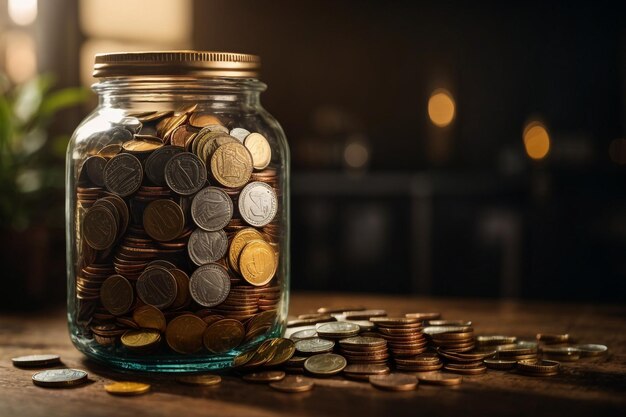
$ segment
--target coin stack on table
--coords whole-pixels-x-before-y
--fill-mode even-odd
[[[100,345],[124,349],[135,354],[171,351],[180,354],[217,354],[226,352],[263,335],[275,325],[282,291],[279,270],[281,227],[277,211],[281,192],[277,168],[270,166],[272,156],[269,142],[262,134],[234,126],[227,128],[228,123],[191,105],[178,111],[152,111],[128,115],[121,125],[102,132],[87,143],[105,143],[81,164],[75,196],[77,243],[76,285],[77,321],[86,336],[91,336]]]

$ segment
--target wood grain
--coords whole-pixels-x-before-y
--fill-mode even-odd
[[[348,381],[341,378],[318,379],[314,391],[300,394],[286,394],[274,391],[266,386],[246,383],[234,375],[224,374],[222,384],[214,387],[191,387],[178,384],[166,375],[152,376],[123,374],[105,368],[84,358],[70,343],[67,333],[64,310],[30,315],[0,315],[0,416],[129,416],[136,417],[140,415],[189,417],[209,415],[230,416],[336,416],[471,415],[544,416],[567,415],[602,416],[625,413],[626,404],[626,308],[622,306],[502,302],[459,299],[431,299],[366,295],[318,294],[294,294],[291,304],[291,314],[310,312],[323,305],[362,305],[373,308],[385,308],[391,313],[423,311],[440,311],[445,318],[473,320],[477,334],[510,334],[530,339],[538,332],[567,332],[581,342],[607,344],[611,352],[605,357],[564,364],[560,375],[548,378],[534,378],[506,372],[490,371],[484,375],[464,378],[463,384],[455,388],[420,386],[415,392],[392,393],[377,390],[366,383]],[[84,369],[90,373],[91,382],[86,386],[64,390],[46,389],[34,386],[31,382],[33,371],[12,367],[10,357],[44,352],[60,354],[66,366]],[[154,388],[151,393],[140,397],[124,398],[112,397],[104,391],[103,384],[112,380],[134,380],[150,382]]]

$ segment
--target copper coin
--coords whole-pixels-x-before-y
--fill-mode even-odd
[[[128,312],[135,301],[133,288],[129,281],[124,277],[120,275],[112,275],[104,281],[100,290],[100,299],[104,308],[112,314],[115,315],[122,315]]]
[[[188,375],[182,376],[177,378],[177,381],[182,384],[200,386],[213,386],[218,384],[221,382],[221,378],[219,375],[205,374],[199,375]]]
[[[123,153],[115,156],[108,161],[104,168],[103,173],[105,186],[109,191],[122,197],[129,196],[138,190],[141,185],[143,177],[143,169],[139,160],[133,155],[127,153]]]
[[[166,328],[166,321],[165,317],[161,311],[157,308],[151,305],[144,305],[136,308],[133,312],[133,320],[139,327],[147,329],[155,329],[161,332],[165,332]]]
[[[331,353],[324,353],[322,354],[317,354],[309,357],[304,363],[304,368],[310,373],[316,376],[329,376],[339,374],[347,365],[347,361],[343,356]]]
[[[143,212],[143,223],[144,229],[149,236],[158,241],[165,242],[170,241],[178,237],[183,231],[185,224],[184,214],[180,206],[171,200],[161,199],[150,202]]]
[[[165,166],[172,157],[177,154],[183,152],[182,148],[175,146],[163,146],[150,154],[145,163],[145,172],[148,179],[153,183],[160,186],[166,186],[165,175]]]
[[[310,391],[314,386],[314,382],[310,379],[305,377],[299,376],[286,376],[283,380],[276,382],[270,383],[270,387],[276,390],[283,392],[292,393],[296,393]]]
[[[203,338],[204,345],[210,352],[217,353],[224,353],[240,345],[244,338],[245,334],[245,330],[242,324],[238,320],[230,319],[223,319],[212,324],[205,330]]]
[[[443,373],[435,372],[427,372],[425,373],[421,373],[417,375],[419,382],[424,384],[435,385],[448,386],[459,385],[462,381],[462,377],[460,376]]]
[[[169,269],[169,271],[174,277],[176,281],[177,290],[177,294],[175,299],[169,308],[174,309],[181,308],[189,304],[191,300],[191,297],[189,291],[189,278],[187,274],[183,271],[175,268],[176,269]]]
[[[13,358],[12,359],[13,366],[25,368],[34,367],[55,366],[61,363],[60,356],[53,354],[37,354],[33,355],[22,356]]]
[[[179,194],[184,195],[190,195],[195,193],[201,189],[206,184],[207,174],[207,170],[205,164],[194,154],[187,152],[183,152],[173,156],[165,165],[165,180],[170,189]]]
[[[101,156],[89,156],[83,164],[82,171],[86,172],[87,176],[91,183],[99,187],[105,187],[104,178],[103,174],[104,168],[108,160]]]
[[[92,248],[98,250],[104,250],[110,247],[115,241],[118,230],[118,225],[114,216],[110,209],[104,206],[94,206],[87,211],[83,219],[82,230],[82,234],[87,244]]]
[[[394,391],[407,391],[414,390],[417,386],[419,380],[415,377],[410,375],[395,373],[384,375],[373,375],[369,377],[369,381],[374,387],[385,390]]]
[[[143,272],[139,277],[136,283],[137,296],[146,304],[152,305],[160,309],[164,309],[170,306],[174,301],[176,297],[177,291],[176,281],[173,275],[167,269],[160,267],[154,267]]]
[[[228,225],[232,218],[233,214],[233,204],[232,200],[226,192],[216,187],[206,187],[200,191],[194,196],[191,207],[191,215],[197,226],[207,231],[216,231],[222,229]]]
[[[190,354],[200,351],[203,345],[203,336],[206,326],[203,320],[196,316],[191,314],[185,314],[175,318],[167,324],[166,335],[166,341],[172,350],[184,354]]]

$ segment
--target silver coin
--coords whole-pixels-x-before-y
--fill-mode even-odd
[[[212,307],[222,303],[227,298],[230,291],[230,278],[225,268],[217,264],[211,263],[199,267],[192,275],[190,279],[190,293],[193,299],[199,304],[205,307]]]
[[[581,356],[595,356],[604,354],[608,351],[608,347],[604,345],[598,344],[581,344],[573,346],[580,351]]]
[[[200,191],[194,196],[191,207],[191,212],[192,218],[197,226],[207,231],[216,231],[224,228],[231,221],[233,214],[233,204],[232,200],[226,192],[216,187],[206,187]]]
[[[121,153],[113,157],[108,161],[103,170],[104,184],[109,191],[122,197],[129,196],[138,190],[141,185],[143,178],[143,169],[140,161],[133,155],[126,153]]]
[[[187,247],[190,259],[198,266],[201,266],[218,260],[224,256],[228,248],[228,239],[226,233],[221,229],[217,231],[210,232],[202,229],[196,229],[190,236]]]
[[[14,366],[19,367],[35,367],[52,366],[56,365],[60,363],[60,356],[53,354],[37,354],[33,355],[29,355],[12,358],[12,362]]]
[[[207,178],[207,168],[203,161],[195,155],[189,152],[183,152],[173,156],[165,165],[165,180],[170,189],[179,194],[184,195],[190,195],[195,193],[205,186]]]
[[[256,227],[261,227],[266,225],[272,221],[276,215],[278,202],[277,197],[272,187],[265,182],[252,182],[245,186],[241,192],[238,201],[238,206],[242,219],[247,223]]]
[[[308,339],[305,339],[295,342],[295,346],[297,351],[307,354],[329,352],[334,348],[335,344],[334,342],[329,340],[318,338],[312,338]]]
[[[241,142],[243,143],[244,140],[251,132],[243,128],[235,128],[231,130],[229,134],[237,139]]]
[[[341,355],[330,353],[323,354],[319,354],[309,357],[304,363],[304,368],[313,375],[326,376],[335,375],[341,372],[346,367],[347,363],[346,359]]]
[[[164,267],[154,266],[141,274],[137,280],[136,287],[138,297],[145,303],[160,309],[165,309],[173,303],[177,294],[177,288],[176,281],[173,275]]]
[[[317,327],[317,331],[320,336],[337,336],[348,337],[355,336],[359,333],[360,329],[358,325],[353,323],[347,322],[337,321],[339,322],[331,322],[319,324]]]
[[[32,376],[32,380],[35,385],[46,387],[66,387],[78,385],[87,382],[88,375],[85,371],[73,369],[52,369],[39,372]]]
[[[289,338],[295,342],[301,340],[307,339],[314,338],[318,336],[317,331],[314,329],[305,329],[293,333]]]

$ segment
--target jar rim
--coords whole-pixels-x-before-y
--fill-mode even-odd
[[[261,62],[260,57],[256,55],[228,52],[182,50],[175,50],[171,51],[157,51],[123,52],[96,54],[95,59],[93,76],[97,78],[132,76],[184,76],[201,77],[258,78]]]

